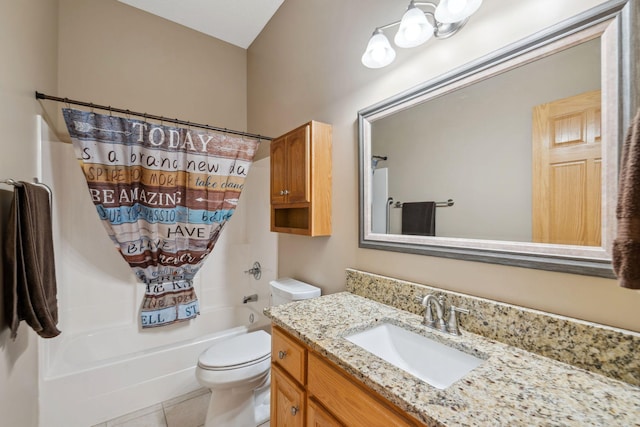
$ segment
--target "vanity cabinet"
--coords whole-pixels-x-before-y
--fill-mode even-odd
[[[272,326],[272,350],[271,427],[297,426],[318,427],[360,426],[370,427],[407,426],[423,426],[420,422],[408,416],[388,401],[371,390],[337,366],[276,326]]]
[[[313,236],[325,236],[331,234],[331,180],[332,130],[330,125],[315,121],[311,121],[271,141],[270,152],[271,179],[270,184],[271,216],[271,231]]]

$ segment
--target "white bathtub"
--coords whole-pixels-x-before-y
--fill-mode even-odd
[[[112,328],[48,341],[40,340],[40,382],[40,427],[89,427],[99,423],[189,392],[201,388],[195,378],[195,368],[199,354],[216,341],[258,329],[268,328],[268,320],[259,312],[247,306],[220,308],[202,313],[196,321],[142,332],[130,326]]]

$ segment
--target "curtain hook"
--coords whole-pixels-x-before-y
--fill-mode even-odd
[[[144,123],[147,123],[147,115],[146,111],[143,115],[144,121]]]
[[[127,109],[126,112],[126,116],[129,121],[130,118],[130,110]]]
[[[94,105],[91,101],[90,103],[90,113],[93,114],[94,114]]]
[[[67,107],[68,108],[70,109],[71,107],[69,101],[69,99],[65,97],[64,100],[65,103]]]
[[[109,104],[108,109],[110,118],[111,116],[112,118],[112,108]]]
[[[160,125],[163,126],[164,126],[163,121],[164,123],[164,117],[162,116],[160,116]]]

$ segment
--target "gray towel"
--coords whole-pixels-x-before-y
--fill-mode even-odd
[[[428,202],[406,202],[402,204],[402,234],[411,235],[435,236],[435,202],[430,201]]]
[[[11,337],[15,340],[20,321],[25,320],[41,337],[52,338],[61,333],[56,326],[58,320],[57,291],[53,248],[50,201],[48,191],[39,185],[21,181],[20,186],[15,186],[12,206],[7,229],[3,260],[4,264],[4,299],[6,320],[11,331]]]
[[[632,289],[640,289],[640,109],[634,119],[629,129],[624,142],[619,181],[618,197],[616,214],[618,223],[617,230],[617,235],[613,245],[613,265],[614,271],[619,280],[620,286]]]

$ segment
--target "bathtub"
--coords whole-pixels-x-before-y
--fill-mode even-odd
[[[136,410],[162,402],[200,388],[195,376],[195,368],[199,354],[217,341],[254,330],[268,328],[268,321],[260,311],[252,309],[250,305],[219,308],[203,312],[195,321],[142,332],[131,326],[118,327],[52,340],[40,340],[40,427],[88,427]]]

